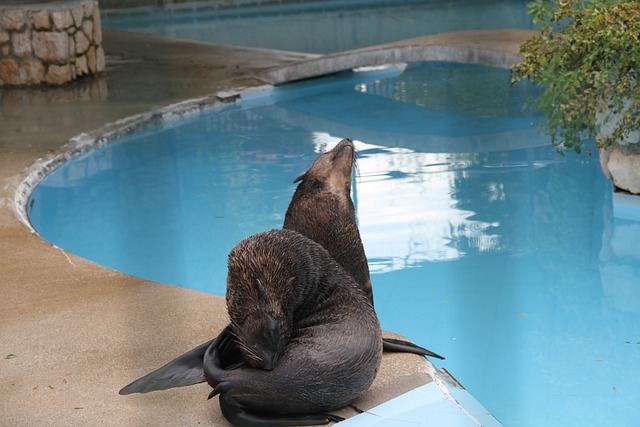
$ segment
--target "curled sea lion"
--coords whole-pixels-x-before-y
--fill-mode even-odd
[[[373,307],[373,294],[367,260],[357,224],[354,205],[351,198],[352,172],[355,162],[355,147],[351,140],[343,139],[331,150],[319,156],[306,173],[297,178],[294,182],[299,182],[286,213],[283,228],[297,231],[320,244],[353,278],[360,286]],[[407,352],[445,359],[441,356],[408,341],[384,338],[384,351]]]
[[[324,412],[350,404],[368,388],[374,379],[381,361],[382,338],[378,319],[369,301],[353,278],[317,243],[294,231],[288,230],[275,230],[250,237],[239,243],[228,256],[227,305],[231,322],[216,339],[203,344],[123,388],[119,394],[141,393],[193,384],[206,380],[214,389],[210,397],[219,394],[221,410],[226,419],[238,426],[320,425],[340,418]]]
[[[382,337],[376,314],[358,285],[320,245],[296,232],[288,230],[275,230],[255,235],[239,243],[229,254],[227,284],[227,305],[231,322],[229,329],[210,346],[204,357],[204,374],[214,389],[211,396],[218,394],[223,415],[235,425],[293,425],[325,423],[336,419],[324,412],[348,405],[369,388],[375,377],[381,361]]]

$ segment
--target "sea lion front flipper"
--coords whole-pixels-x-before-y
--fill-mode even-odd
[[[236,400],[221,392],[219,400],[221,411],[226,420],[235,426],[248,427],[266,427],[289,426],[306,426],[326,424],[333,422],[343,421],[343,418],[332,414],[318,414],[282,416],[267,414],[260,414],[249,412],[240,404]]]
[[[212,344],[213,339],[199,346],[180,356],[158,369],[134,381],[121,389],[118,394],[126,395],[134,393],[144,393],[197,384],[206,381],[203,370],[203,358],[207,349]]]
[[[388,338],[383,338],[383,351],[392,352],[398,352],[411,353],[424,356],[428,356],[438,358],[444,360],[445,358],[439,355],[413,343],[408,341],[398,339]]]

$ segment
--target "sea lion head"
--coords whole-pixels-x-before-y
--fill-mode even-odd
[[[343,139],[331,150],[319,156],[314,162],[307,172],[297,178],[293,182],[303,181],[306,183],[321,183],[327,189],[337,192],[350,192],[352,177],[352,169],[355,162],[355,148],[353,142],[349,139]]]
[[[298,255],[287,249],[287,242],[278,238],[278,234],[263,232],[261,236],[253,236],[244,240],[231,251],[228,260],[227,293],[226,298],[228,311],[232,327],[231,331],[235,337],[244,361],[251,367],[270,370],[276,366],[291,336],[293,317],[293,308],[296,298],[294,282],[297,276],[293,268],[292,258]]]
[[[260,279],[256,279],[254,283],[255,293],[250,293],[249,298],[245,299],[242,312],[238,314],[235,309],[230,308],[232,330],[243,358],[246,363],[253,368],[271,370],[275,367],[290,337],[291,326],[289,316],[285,315],[283,308],[279,302],[266,293],[263,285]]]

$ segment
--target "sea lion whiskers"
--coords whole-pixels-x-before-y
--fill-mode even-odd
[[[218,395],[223,416],[235,426],[311,425],[340,420],[327,412],[351,403],[369,387],[378,369],[382,354],[382,341],[379,323],[373,309],[352,279],[319,244],[291,230],[274,230],[249,237],[238,244],[230,254],[228,263],[227,300],[231,322],[206,351],[203,366],[205,377],[214,390],[210,396]],[[264,359],[264,364],[254,366],[255,361],[244,350],[249,347]]]
[[[243,332],[239,325],[235,320],[231,319],[230,323],[232,327],[230,328],[229,333],[233,336],[234,340],[238,346],[242,351],[243,355],[257,362],[263,362],[262,358],[259,356],[255,350],[251,349],[251,347],[245,344],[249,335]]]
[[[284,308],[278,299],[267,293],[262,285],[262,281],[254,278],[246,281],[255,284],[250,292],[246,292],[243,298],[237,300],[244,301],[240,307],[236,302],[230,305],[231,329],[241,355],[245,362],[253,368],[270,370],[275,367],[289,338],[291,329],[289,318],[282,313]]]

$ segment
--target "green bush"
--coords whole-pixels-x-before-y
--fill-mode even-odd
[[[544,124],[545,132],[551,136],[553,144],[561,151],[573,149],[580,154],[585,138],[596,138],[596,146],[601,149],[608,147],[614,141],[620,141],[632,131],[640,129],[640,88],[638,76],[640,69],[640,1],[600,0],[535,0],[527,5],[534,24],[540,26],[540,32],[521,45],[522,61],[512,67],[512,83],[527,79],[542,87],[542,94],[533,100],[535,107],[543,112],[547,119]],[[608,124],[614,128],[611,133],[600,134],[601,127]]]

